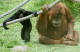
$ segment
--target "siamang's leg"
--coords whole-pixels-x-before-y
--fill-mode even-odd
[[[25,39],[25,43],[26,42],[30,41],[30,34],[32,27],[32,23],[31,25],[30,19],[27,19],[27,20],[20,22],[23,26],[21,32],[21,37],[24,41]]]
[[[22,40],[25,40],[25,28],[27,27],[23,26],[21,30],[21,36]]]
[[[26,27],[25,32],[25,42],[29,42],[30,40],[30,34],[32,27],[30,26],[28,27]]]
[[[30,41],[30,34],[32,27],[30,24],[29,28],[27,25],[23,25],[21,32],[21,37],[24,41],[25,39],[25,43],[26,42]]]

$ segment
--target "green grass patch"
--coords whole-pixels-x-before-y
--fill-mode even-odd
[[[79,45],[80,47],[80,42],[78,46],[74,46],[62,45],[44,45],[39,43],[38,40],[39,36],[36,29],[36,22],[38,18],[37,17],[33,17],[31,20],[33,28],[32,27],[31,37],[31,41],[29,43],[25,44],[24,41],[21,40],[20,30],[21,30],[22,25],[19,23],[12,24],[7,27],[11,27],[10,28],[9,30],[4,30],[1,26],[0,29],[0,52],[15,52],[11,50],[11,48],[17,45],[27,45],[31,48],[26,52],[80,52],[79,48],[80,49]],[[77,3],[75,2],[72,4],[69,2],[65,0],[62,2],[65,2],[69,8],[70,8],[72,13],[76,20],[75,24],[74,29],[80,32],[80,27],[79,27],[80,25],[79,20],[80,22],[80,17],[79,19],[80,15],[79,16],[80,12],[80,3]],[[24,8],[26,10],[35,11],[35,10],[39,11],[44,4],[48,4],[48,5],[54,2],[54,0],[32,0],[28,3],[26,4],[21,8]],[[0,15],[15,7],[19,4],[25,0],[0,0]],[[2,21],[4,20],[10,16],[11,15],[13,14],[11,14],[9,15],[8,16],[1,19],[0,18],[0,23],[4,22]]]

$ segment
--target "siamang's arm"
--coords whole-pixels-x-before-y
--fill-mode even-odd
[[[3,22],[3,25],[4,29],[8,30],[7,29],[9,28],[6,27],[6,23],[13,20],[18,19],[23,10],[24,9],[21,9],[19,10],[10,17]]]
[[[6,27],[6,23],[13,20],[20,18],[23,18],[19,16],[21,15],[22,13],[23,17],[27,16],[33,13],[36,17],[38,15],[36,14],[38,13],[34,12],[27,11],[23,9],[20,9],[10,17],[3,22],[3,25],[4,29],[8,30],[7,29],[9,28]]]

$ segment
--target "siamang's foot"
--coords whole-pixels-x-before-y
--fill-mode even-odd
[[[5,30],[8,30],[10,28],[5,27]]]
[[[30,42],[30,40],[25,40],[25,43]]]
[[[6,22],[3,22],[3,26],[5,30],[8,30],[10,28],[6,27]]]

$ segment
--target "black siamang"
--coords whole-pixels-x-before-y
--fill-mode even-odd
[[[25,40],[25,42],[29,42],[30,40],[30,33],[32,29],[32,25],[30,19],[28,19],[20,22],[23,26],[21,30],[21,36],[22,40]],[[7,29],[9,28],[6,27],[6,23],[13,20],[21,18],[27,16],[31,14],[35,14],[33,15],[37,16],[36,10],[35,12],[27,11],[23,9],[20,9],[10,17],[3,22],[3,25],[4,29],[8,30]]]

